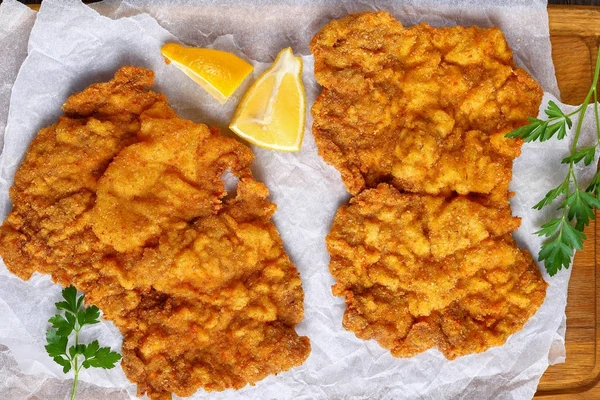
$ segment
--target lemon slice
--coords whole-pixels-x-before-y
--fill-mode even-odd
[[[253,70],[253,66],[247,62],[233,54],[226,52],[212,49],[202,48],[192,48],[173,43],[168,43],[163,46],[161,50],[162,55],[170,62],[172,63],[219,101],[221,104],[225,104],[228,99],[235,91]]]
[[[305,92],[301,77],[302,69],[302,59],[294,56],[290,47],[281,51],[271,67],[261,75],[255,83],[248,90],[237,109],[229,128],[243,138],[254,144],[265,148],[283,151],[299,151],[301,146],[304,133],[306,105],[306,99]]]

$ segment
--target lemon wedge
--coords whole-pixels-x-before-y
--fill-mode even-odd
[[[254,67],[247,62],[233,54],[226,52],[212,49],[202,48],[192,48],[173,43],[168,43],[162,47],[161,52],[167,61],[172,63],[219,101],[221,104],[225,104],[228,99],[235,91],[252,71]]]
[[[256,145],[270,149],[284,151],[299,151],[301,146],[304,133],[306,105],[306,96],[301,77],[302,71],[302,59],[294,56],[290,47],[281,51],[271,67],[262,74],[246,93],[236,111],[229,128],[241,137]]]

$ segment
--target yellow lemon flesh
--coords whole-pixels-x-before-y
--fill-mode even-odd
[[[306,105],[306,99],[305,92],[301,77],[302,69],[302,59],[294,56],[291,48],[286,48],[279,53],[272,66],[260,76],[247,92],[238,107],[229,128],[243,138],[254,144],[265,148],[283,151],[299,151],[301,146],[304,133]]]
[[[214,97],[222,104],[225,104],[228,99],[235,91],[252,71],[253,67],[247,62],[231,53],[212,49],[202,48],[191,48],[172,43],[168,43],[163,46],[161,50],[162,55],[177,67]]]

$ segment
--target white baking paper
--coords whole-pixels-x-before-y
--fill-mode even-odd
[[[93,7],[117,20],[106,18],[75,0],[45,0],[30,38],[29,51],[13,89],[3,154],[0,158],[0,212],[3,218],[9,210],[8,189],[28,144],[40,128],[53,123],[60,114],[60,107],[68,96],[94,82],[109,79],[120,65],[133,64],[153,69],[157,76],[155,89],[166,94],[181,116],[225,128],[243,91],[269,64],[280,48],[292,45],[297,53],[304,54],[304,81],[310,106],[320,90],[312,74],[312,58],[307,51],[307,42],[328,20],[356,11],[386,9],[407,25],[425,21],[435,25],[472,24],[483,26],[498,25],[505,33],[518,63],[528,69],[550,94],[559,95],[551,61],[545,1],[508,1],[498,6],[496,1],[361,2],[357,1],[272,2],[251,5],[238,1],[107,1]],[[306,318],[298,327],[299,333],[310,337],[313,350],[306,363],[288,372],[266,378],[253,387],[210,394],[210,398],[292,399],[363,398],[389,399],[406,398],[439,399],[530,399],[547,364],[564,356],[563,338],[558,332],[563,322],[569,271],[563,271],[551,279],[546,302],[522,331],[510,337],[506,345],[449,362],[435,349],[409,359],[396,359],[373,341],[361,341],[341,327],[344,300],[331,296],[330,287],[333,281],[327,269],[328,259],[324,239],[337,207],[349,199],[337,171],[324,163],[318,155],[310,129],[313,119],[308,115],[304,144],[300,153],[279,153],[255,148],[254,174],[268,185],[278,209],[274,219],[288,252],[303,277]],[[57,378],[41,397],[51,399],[66,398],[63,373],[45,353],[43,346],[47,318],[53,314],[60,289],[45,276],[36,275],[26,283],[14,277],[2,266],[0,274],[0,343],[11,349],[18,363],[0,364],[0,375],[18,368],[20,376],[43,375]],[[255,73],[225,107],[220,105],[174,67],[164,65],[159,49],[165,42],[178,40],[167,29],[188,44],[210,46],[235,53],[255,64]],[[531,234],[548,216],[530,209],[532,205],[563,178],[559,162],[567,152],[568,142],[551,141],[542,145],[525,145],[522,157],[515,162],[513,212],[523,218],[522,228],[515,235],[520,244],[537,254],[541,241]],[[135,386],[128,382],[119,367],[108,371],[87,369],[80,378],[107,389],[82,385],[81,398],[118,398],[113,388],[123,389],[118,396],[135,395]],[[104,343],[118,348],[121,338],[111,323],[102,323],[89,332]],[[0,380],[0,393],[9,393],[8,400],[24,398],[14,390],[15,382]],[[591,122],[586,120],[583,138],[595,138]],[[579,171],[582,181],[589,180],[592,170]],[[201,389],[193,398],[209,398]],[[556,165],[550,172],[541,165]]]
[[[215,0],[196,1],[192,0],[106,0],[90,5],[101,13],[114,18],[134,15],[142,12],[149,13],[164,27],[185,42],[199,46],[208,46],[219,36],[232,34],[237,46],[252,59],[270,63],[281,48],[292,46],[297,54],[310,55],[308,46],[313,36],[329,20],[342,17],[352,12],[385,10],[390,12],[407,27],[424,21],[434,26],[473,25],[484,27],[497,26],[502,29],[515,55],[515,60],[533,74],[546,91],[558,96],[558,89],[551,59],[546,0],[382,0],[281,0],[277,1]]]
[[[0,6],[0,48],[2,52],[2,60],[0,63],[0,150],[2,146],[9,106],[11,90],[20,67],[27,54],[27,44],[32,26],[35,20],[36,12],[15,0],[5,0]]]

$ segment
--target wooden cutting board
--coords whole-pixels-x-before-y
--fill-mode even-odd
[[[582,251],[577,253],[570,282],[567,311],[568,325],[566,336],[567,362],[550,367],[541,379],[536,398],[547,400],[600,400],[600,355],[600,322],[597,317],[600,313],[600,283],[597,279],[596,265],[600,259],[598,255],[600,248],[600,225],[593,222],[586,232],[588,238]],[[565,103],[580,104],[589,90],[592,80],[595,60],[600,38],[600,7],[556,6],[548,6],[553,58],[562,99]],[[30,5],[34,9],[39,9],[39,5]]]
[[[585,243],[583,251],[576,253],[568,294],[566,344],[567,354],[566,363],[551,366],[541,379],[536,398],[547,400],[562,400],[573,399],[584,400],[600,399],[600,357],[600,325],[597,317],[600,313],[600,287],[597,277],[596,266],[600,259],[598,255],[600,248],[600,224],[593,222],[586,232],[588,239]],[[592,82],[596,56],[600,39],[600,7],[556,6],[548,6],[553,58],[562,101],[571,104],[581,104],[587,93]]]

